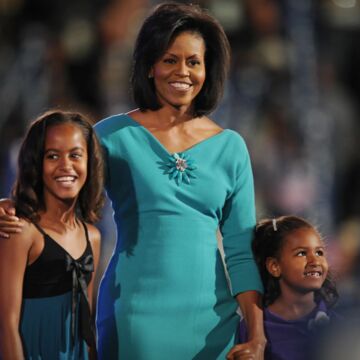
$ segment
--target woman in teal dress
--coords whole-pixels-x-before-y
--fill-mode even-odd
[[[253,181],[249,156],[243,138],[234,131],[222,129],[206,116],[215,108],[221,95],[229,64],[229,45],[223,30],[216,20],[196,5],[162,4],[155,9],[144,22],[135,45],[132,81],[134,97],[139,109],[123,114],[112,116],[96,124],[95,128],[104,149],[107,166],[106,185],[107,193],[112,203],[117,230],[116,247],[100,286],[97,310],[98,350],[100,359],[174,360],[201,359],[224,359],[234,344],[234,335],[239,319],[236,311],[239,304],[252,333],[250,341],[237,351],[260,360],[264,342],[260,304],[261,283],[250,247],[255,220]],[[228,284],[217,243],[217,228],[222,232],[226,266],[229,276]]]
[[[207,117],[215,108],[221,97],[230,61],[228,41],[222,28],[214,18],[197,6],[173,3],[159,5],[146,19],[139,33],[135,47],[132,86],[135,101],[139,108],[126,114],[112,116],[98,123],[95,128],[104,149],[106,165],[106,191],[112,203],[117,230],[117,243],[99,289],[97,312],[98,357],[103,360],[196,360],[233,359],[234,334],[239,320],[237,309],[239,304],[249,330],[249,341],[237,349],[237,355],[247,358],[262,359],[265,341],[264,337],[260,294],[262,290],[261,281],[251,251],[251,242],[255,221],[253,181],[250,160],[244,140],[238,133],[221,128]],[[218,248],[217,230],[222,233],[225,256],[224,264]]]

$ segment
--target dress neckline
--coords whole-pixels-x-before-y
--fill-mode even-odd
[[[86,242],[85,247],[80,256],[76,258],[75,258],[57,241],[51,236],[41,227],[36,223],[33,223],[43,236],[49,239],[63,251],[73,260],[76,261],[80,261],[86,254],[89,245],[89,241],[88,230],[86,225],[82,220],[81,223],[83,225],[85,234]],[[29,266],[33,265],[40,257],[42,254],[46,244],[44,244],[44,248],[40,254]]]
[[[219,137],[228,131],[228,129],[224,129],[217,133],[211,136],[201,140],[185,149],[180,151],[174,152],[169,151],[160,141],[155,135],[144,126],[137,121],[133,119],[130,115],[126,114],[124,114],[127,118],[129,120],[135,124],[140,128],[141,128],[146,135],[154,142],[158,144],[158,146],[162,148],[167,154],[167,155],[172,156],[175,154],[184,154],[191,150],[201,146],[201,145]]]
[[[301,317],[296,319],[288,320],[275,313],[267,308],[265,310],[266,313],[273,319],[279,320],[285,323],[300,323],[306,321],[307,321],[311,318],[319,311],[327,312],[326,311],[326,307],[325,302],[321,301],[318,303],[316,303],[314,308],[308,313]]]

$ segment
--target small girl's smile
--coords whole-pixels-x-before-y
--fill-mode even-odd
[[[304,276],[309,277],[313,277],[318,278],[322,276],[322,272],[320,271],[308,271],[310,272],[306,272],[305,271]]]

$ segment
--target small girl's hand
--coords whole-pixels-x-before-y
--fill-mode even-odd
[[[253,340],[246,343],[235,345],[230,351],[227,355],[226,359],[229,360],[263,360],[264,356],[265,342],[261,341]]]

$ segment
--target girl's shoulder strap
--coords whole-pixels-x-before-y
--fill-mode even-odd
[[[81,222],[84,228],[86,240],[87,244],[89,244],[89,239],[88,228],[85,222],[81,220]]]
[[[31,223],[39,230],[39,231],[42,235],[47,236],[47,233],[42,229],[38,223],[34,222]]]

